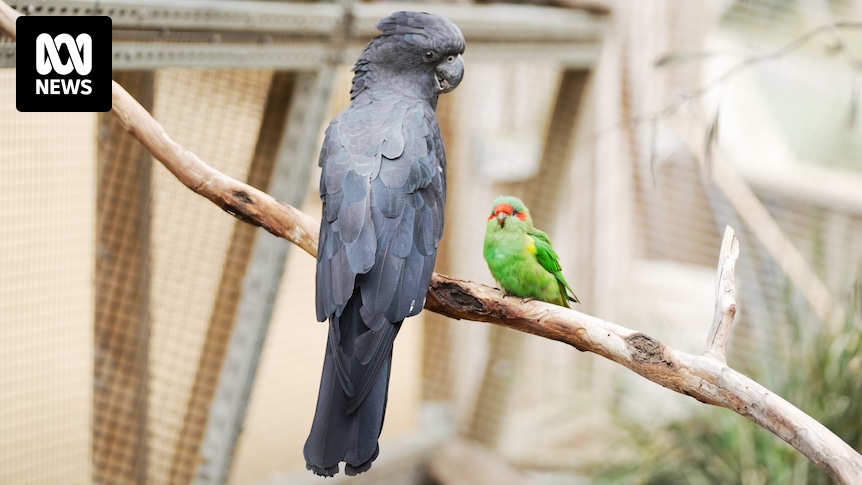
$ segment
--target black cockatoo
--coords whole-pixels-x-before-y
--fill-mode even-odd
[[[320,194],[323,204],[316,272],[316,304],[318,321],[329,320],[329,333],[315,416],[303,451],[308,469],[319,475],[332,476],[339,471],[339,462],[344,461],[348,476],[368,470],[379,452],[378,443],[385,413],[394,340],[403,320],[422,311],[442,233],[446,187],[446,161],[435,111],[439,95],[453,90],[463,78],[465,39],[456,25],[441,16],[418,12],[396,12],[377,23],[380,33],[363,50],[354,68],[350,105],[329,123],[318,162],[321,167]]]

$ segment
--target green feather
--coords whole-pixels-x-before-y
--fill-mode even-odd
[[[566,299],[580,304],[580,302],[562,273],[562,269],[557,255],[553,248],[550,240],[547,234],[537,228],[527,234],[532,237],[535,242],[536,252],[536,258],[541,266],[549,272],[553,274],[559,284],[560,292],[564,295]]]
[[[547,234],[533,227],[529,211],[520,199],[508,195],[495,199],[486,229],[483,253],[491,273],[506,293],[524,298],[533,298],[568,307],[570,301],[579,302],[573,291],[562,273],[558,257]]]

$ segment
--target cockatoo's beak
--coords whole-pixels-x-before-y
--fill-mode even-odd
[[[436,68],[436,72],[438,87],[438,94],[448,93],[456,88],[463,78],[464,72],[464,62],[462,57],[459,53],[457,56],[450,56]]]

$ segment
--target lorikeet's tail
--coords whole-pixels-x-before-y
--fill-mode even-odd
[[[304,447],[304,455],[307,469],[318,475],[330,477],[339,472],[339,462],[345,461],[345,474],[354,475],[367,471],[379,453],[378,440],[383,426],[391,368],[392,346],[400,324],[396,324],[380,350],[386,353],[378,369],[369,369],[367,365],[363,366],[355,357],[337,363],[339,348],[343,349],[348,356],[353,354],[353,347],[359,332],[366,329],[359,314],[360,300],[358,292],[349,302],[340,317],[334,317],[330,323],[339,334],[330,331],[326,349],[316,411],[309,436]],[[368,387],[366,396],[358,402],[350,397],[339,375],[339,368],[349,376],[351,383],[347,388],[353,393],[353,383],[358,383],[368,378],[373,380]],[[339,343],[333,346],[333,338],[341,339]]]

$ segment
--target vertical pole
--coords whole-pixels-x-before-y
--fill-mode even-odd
[[[113,115],[99,114],[99,137],[97,161],[97,198],[96,229],[97,249],[95,278],[96,292],[94,331],[94,347],[93,438],[92,442],[93,484],[146,484],[149,318],[149,295],[150,185],[152,161],[149,153],[131,137],[127,136],[124,129]],[[147,109],[152,109],[154,72],[150,71],[137,72],[114,72],[113,78],[119,82]]]

